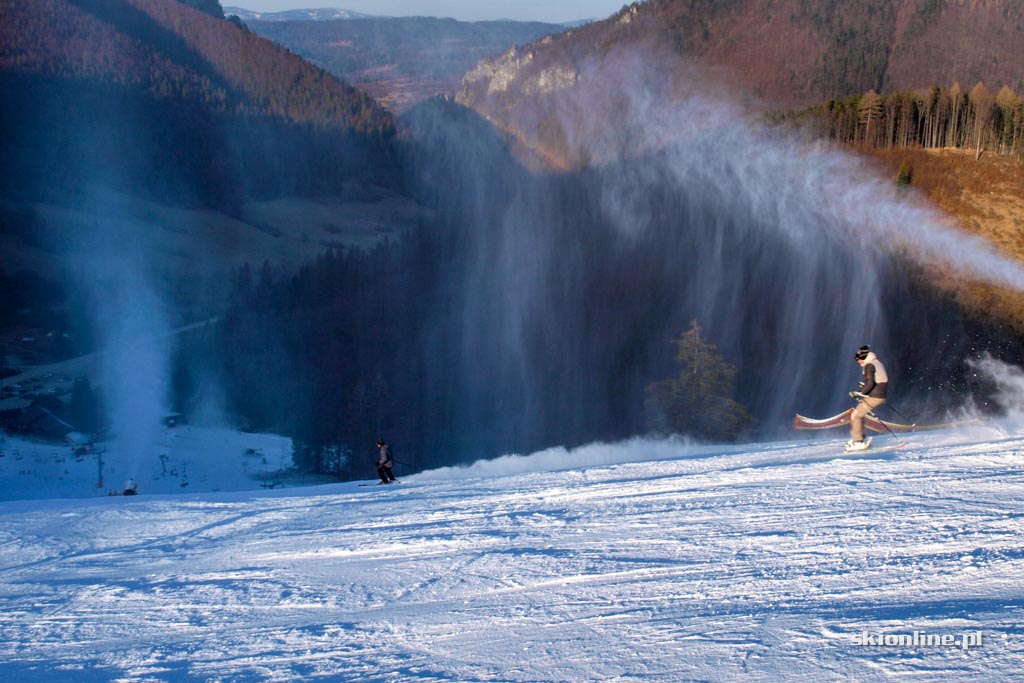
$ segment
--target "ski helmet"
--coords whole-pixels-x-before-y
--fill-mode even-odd
[[[862,345],[855,354],[855,360],[863,360],[869,354],[870,350],[869,345]]]

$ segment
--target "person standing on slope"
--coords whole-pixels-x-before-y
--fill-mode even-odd
[[[888,382],[888,376],[883,365],[878,359],[875,353],[871,351],[867,344],[859,348],[855,355],[855,359],[861,366],[863,370],[863,378],[857,391],[851,392],[851,396],[858,400],[858,405],[852,410],[851,419],[851,439],[846,445],[846,451],[863,450],[870,446],[870,439],[865,440],[863,418],[886,401]]]
[[[381,479],[380,484],[389,484],[396,481],[392,471],[393,463],[389,446],[381,437],[376,444],[379,450],[379,456],[376,464],[378,473]]]

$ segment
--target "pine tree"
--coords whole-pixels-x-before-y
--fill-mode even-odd
[[[654,427],[714,440],[728,440],[736,438],[753,423],[753,419],[742,405],[731,399],[736,368],[716,352],[716,346],[703,339],[698,323],[695,319],[687,332],[673,342],[677,347],[676,360],[682,368],[678,377],[653,383],[647,386],[647,409]]]
[[[912,176],[912,172],[910,164],[907,160],[903,160],[899,168],[896,181],[898,186],[908,186],[911,184]]]

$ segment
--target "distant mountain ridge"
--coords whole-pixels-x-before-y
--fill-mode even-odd
[[[219,19],[224,19],[225,15],[223,9],[219,0],[177,0],[180,2]]]
[[[326,21],[370,18],[377,15],[362,13],[340,8],[325,8],[299,9],[269,12],[261,12],[233,6],[224,6],[224,15],[236,15],[245,22],[254,21],[279,22],[290,21]]]
[[[560,33],[565,27],[557,24],[509,21],[466,22],[430,17],[374,17],[351,20],[316,20],[288,21],[246,19],[247,25],[257,33],[282,45],[361,89],[393,110],[404,111],[417,102],[435,95],[454,95],[464,74],[482,59],[503,53],[513,46],[529,43],[544,36]]]

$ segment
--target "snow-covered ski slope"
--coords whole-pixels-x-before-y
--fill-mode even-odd
[[[133,453],[110,443],[99,443],[88,453],[77,453],[74,446],[29,441],[25,439],[0,435],[0,500],[36,498],[87,498],[121,492],[127,479],[136,479],[140,493],[163,493],[245,490],[276,485],[282,471],[292,467],[292,442],[290,438],[274,434],[250,433],[227,429],[185,425],[180,427],[161,429],[146,453]]]
[[[841,456],[841,439],[714,448],[644,441],[543,453],[406,477],[401,485],[359,488],[356,483],[259,491],[0,503],[0,679],[14,681],[656,681],[1008,681],[1024,672],[1024,438],[993,430],[911,435],[909,449]]]

